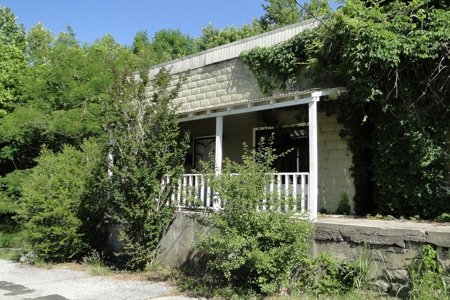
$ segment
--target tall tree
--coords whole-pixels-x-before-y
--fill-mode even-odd
[[[223,29],[214,27],[214,26],[211,22],[207,26],[203,26],[201,35],[197,39],[198,47],[200,51],[209,49],[233,42],[256,35],[262,33],[263,29],[257,19],[253,19],[252,24],[243,24],[242,27],[238,28],[234,26],[227,26]]]
[[[138,31],[135,36],[134,38],[132,48],[133,46],[133,52],[136,54],[151,46],[150,40],[149,40],[147,31],[146,30],[144,31]]]
[[[12,110],[13,103],[16,102],[19,95],[19,84],[18,75],[23,71],[26,66],[25,55],[25,30],[22,24],[16,22],[17,17],[14,15],[8,7],[0,6],[0,118],[4,116],[7,112]]]
[[[27,53],[30,63],[34,64],[39,64],[44,63],[47,61],[51,47],[54,41],[54,37],[52,32],[46,28],[42,22],[39,22],[36,26],[32,26],[29,30],[26,37],[27,49]]]
[[[332,9],[330,5],[328,0],[311,0],[308,2],[303,3],[305,4],[299,4],[300,7],[301,5],[300,14],[300,20],[306,20],[314,17],[323,16],[328,14],[331,13]]]
[[[0,42],[5,45],[10,45],[18,47],[22,51],[24,52],[26,47],[25,38],[26,35],[24,27],[22,23],[16,23],[17,18],[14,14],[8,7],[4,6],[0,6]]]
[[[141,270],[146,268],[156,256],[156,248],[162,232],[172,217],[175,207],[169,203],[173,191],[183,170],[182,165],[189,142],[189,136],[180,134],[177,118],[172,101],[176,97],[181,86],[181,82],[185,77],[181,76],[178,83],[171,89],[170,84],[172,77],[167,70],[161,69],[153,82],[153,92],[149,102],[147,90],[148,80],[148,69],[143,69],[138,79],[129,70],[125,73],[117,72],[115,78],[116,82],[114,86],[113,100],[108,110],[108,119],[107,124],[114,128],[114,151],[117,161],[113,170],[115,183],[112,187],[117,219],[124,228],[121,234],[130,267]]]
[[[262,4],[263,9],[265,10],[265,14],[260,18],[260,22],[262,27],[264,31],[268,31],[277,28],[283,27],[300,21],[301,12],[296,1],[294,0],[265,0],[269,4]]]
[[[170,29],[163,29],[156,32],[152,40],[152,47],[158,56],[162,60],[171,60],[175,59],[192,54],[197,52],[197,47],[194,39],[189,36],[184,34],[178,29],[174,30]]]
[[[261,17],[259,21],[264,31],[267,31],[286,26],[301,21],[309,19],[315,16],[315,17],[325,15],[331,12],[332,10],[328,0],[314,0],[306,1],[302,4],[296,0],[265,0],[268,4],[262,4],[265,11],[265,14]]]

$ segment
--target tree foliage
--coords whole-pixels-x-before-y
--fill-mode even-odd
[[[17,102],[19,93],[19,79],[18,74],[22,73],[26,65],[25,57],[24,53],[25,49],[25,30],[22,24],[16,22],[16,16],[12,13],[8,7],[0,6],[0,118],[4,116],[7,112],[11,111],[13,104]]]
[[[203,26],[201,35],[197,38],[198,48],[200,51],[209,49],[230,43],[246,38],[259,34],[263,32],[263,30],[259,22],[254,18],[251,24],[244,24],[239,28],[232,26],[227,26],[223,29],[214,27],[213,23],[209,23],[207,26]]]
[[[180,30],[163,29],[156,32],[153,37],[152,42],[152,47],[157,54],[162,58],[158,59],[162,62],[172,60],[186,56],[197,52],[197,46],[194,39],[187,35],[182,34]]]
[[[162,69],[152,83],[153,91],[149,102],[147,93],[148,83],[147,69],[144,69],[138,78],[136,74],[126,73],[117,73],[115,88],[111,105],[108,109],[108,124],[114,124],[114,152],[117,159],[113,170],[112,187],[117,219],[123,228],[120,236],[124,243],[125,251],[129,258],[128,262],[130,267],[134,269],[142,270],[151,264],[157,253],[156,247],[164,229],[172,218],[175,207],[170,203],[172,192],[177,185],[178,179],[183,172],[182,166],[189,143],[189,135],[181,135],[177,119],[174,113],[175,108],[171,102],[177,95],[185,76],[181,76],[178,82],[174,87],[170,87],[171,76],[168,70]]]
[[[264,0],[269,4],[262,4],[263,9],[265,10],[265,14],[260,18],[260,22],[264,30],[267,31],[296,23],[300,21],[301,14],[299,6],[295,0]]]
[[[332,9],[330,5],[328,0],[311,0],[308,2],[306,2],[301,5],[300,12],[300,20],[305,20],[310,19],[314,17],[325,16],[331,13]]]
[[[264,0],[269,4],[262,4],[265,13],[259,20],[259,22],[264,31],[269,31],[274,29],[283,27],[302,21],[315,17],[322,16],[329,14],[332,10],[328,0],[311,0],[302,4],[295,0]]]

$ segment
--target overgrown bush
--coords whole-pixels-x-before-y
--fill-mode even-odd
[[[174,206],[170,199],[178,181],[184,170],[182,166],[189,143],[189,136],[181,134],[172,100],[176,98],[182,81],[186,78],[184,74],[179,78],[178,84],[170,88],[171,78],[170,72],[162,68],[152,83],[148,82],[147,69],[144,69],[138,81],[131,73],[119,74],[116,78],[114,97],[108,112],[109,122],[115,125],[114,135],[115,139],[113,149],[117,160],[114,167],[111,187],[114,204],[116,221],[122,228],[119,238],[123,241],[129,267],[136,270],[144,270],[152,263],[157,253],[157,245],[165,228],[173,216]],[[150,100],[147,93],[149,83],[153,88],[153,93]]]
[[[217,257],[214,261],[210,261],[211,266],[219,271],[229,280],[234,280],[238,283],[240,278],[245,278],[245,285],[264,294],[273,294],[289,287],[292,269],[302,260],[306,258],[309,245],[309,239],[313,228],[312,224],[293,215],[292,205],[298,200],[293,198],[282,199],[276,194],[269,193],[267,189],[273,178],[270,174],[276,172],[270,167],[277,156],[272,148],[262,143],[258,152],[248,150],[248,146],[244,144],[244,151],[241,164],[225,159],[220,175],[216,176],[214,162],[204,166],[203,175],[215,194],[214,200],[216,207],[223,207],[217,211],[209,210],[206,217],[197,219],[203,224],[212,228],[211,232],[199,235],[198,247],[209,252]]]
[[[95,246],[104,242],[101,227],[105,220],[106,200],[104,184],[106,171],[106,154],[103,147],[94,140],[85,140],[80,150],[68,145],[64,146],[61,153],[54,153],[46,149],[42,150],[41,154],[36,160],[38,164],[32,171],[27,181],[22,186],[22,206],[19,212],[19,216],[23,221],[33,249],[40,258],[49,261],[63,261],[73,258],[77,258],[86,253]]]

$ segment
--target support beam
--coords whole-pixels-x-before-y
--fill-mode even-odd
[[[218,116],[220,117],[216,117],[216,129],[215,150],[215,160],[216,168],[217,173],[221,174],[222,164],[222,149],[223,129],[223,116]]]
[[[309,104],[309,156],[310,161],[309,172],[309,180],[308,184],[309,188],[308,200],[309,218],[312,222],[317,220],[318,201],[318,133],[317,110],[317,103],[320,99],[318,95],[313,95],[312,100]]]

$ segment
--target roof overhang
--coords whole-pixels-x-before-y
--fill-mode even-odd
[[[179,117],[178,121],[183,122],[230,115],[240,114],[264,110],[286,107],[310,103],[315,99],[325,96],[336,96],[344,91],[344,88],[327,88],[325,89],[313,89],[302,91],[296,91],[284,93],[280,93],[272,96],[240,101],[226,104],[192,110],[183,111],[177,114]]]

